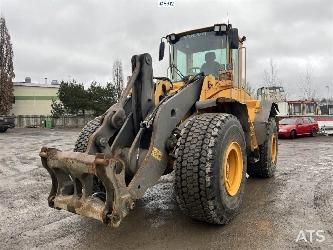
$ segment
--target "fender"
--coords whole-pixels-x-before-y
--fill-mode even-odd
[[[229,113],[235,115],[239,119],[241,123],[245,133],[249,132],[248,116],[247,109],[246,105],[241,103],[236,100],[228,98],[223,98],[214,98],[196,102],[196,108],[198,111],[208,109],[217,109],[216,112],[224,112]],[[271,101],[265,100],[260,101],[260,108],[257,112],[253,123],[257,142],[256,144],[260,145],[264,143],[266,139],[266,133],[267,129],[266,126],[270,117],[276,117],[278,112],[278,108],[277,104]],[[242,112],[235,112],[234,108],[238,106],[243,108],[237,110],[241,110],[245,111],[243,115],[239,114]],[[231,104],[229,110],[220,104]],[[250,145],[251,140],[247,135],[247,145]]]
[[[271,101],[267,100],[262,100],[261,103],[261,109],[256,114],[254,122],[254,125],[257,138],[258,145],[260,145],[264,143],[266,139],[267,131],[267,124],[270,117],[274,117],[275,118],[279,110],[277,104]]]

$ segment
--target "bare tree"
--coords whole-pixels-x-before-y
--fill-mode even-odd
[[[256,93],[254,88],[251,86],[249,82],[247,82],[245,86],[246,91],[252,96],[255,96]]]
[[[313,72],[311,65],[307,65],[304,73],[301,75],[298,88],[302,91],[302,97],[306,99],[307,100],[315,99],[316,95],[316,90],[313,86],[313,81],[312,70]]]
[[[116,98],[119,99],[123,90],[123,74],[122,63],[120,60],[116,60],[113,65],[113,70],[112,75],[113,79],[113,83],[115,87],[116,94]]]
[[[13,83],[12,81],[15,76],[14,74],[13,61],[13,54],[12,45],[10,41],[10,36],[6,24],[5,20],[2,16],[0,19],[0,114],[5,115],[9,114],[10,110],[11,110],[14,96],[13,95]]]
[[[279,86],[281,85],[281,81],[279,77],[278,78],[278,73],[276,64],[274,63],[273,59],[270,59],[270,66],[269,70],[265,69],[264,72],[264,78],[263,76],[264,83],[266,87]]]

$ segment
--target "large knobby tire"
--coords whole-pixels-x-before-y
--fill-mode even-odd
[[[248,166],[248,173],[251,177],[268,178],[272,177],[275,173],[276,169],[278,150],[278,134],[277,129],[276,122],[274,118],[270,118],[267,124],[267,129],[265,142],[261,145],[259,145],[259,149],[260,157],[259,161],[255,163]]]
[[[234,116],[229,114],[208,113],[196,116],[190,119],[182,130],[177,145],[175,167],[175,183],[176,199],[181,210],[187,215],[197,220],[203,221],[215,224],[226,224],[236,215],[239,210],[242,201],[246,177],[247,160],[245,139],[243,130],[238,119]]]
[[[76,141],[73,152],[80,152],[84,153],[87,149],[88,144],[90,136],[96,131],[98,127],[100,127],[102,119],[101,117],[97,117],[87,123],[81,131]]]
[[[87,123],[81,131],[76,141],[75,146],[73,151],[75,152],[79,152],[84,153],[87,149],[90,136],[101,126],[102,118],[103,117],[95,117],[95,118]],[[96,193],[105,193],[105,189],[103,185],[99,179],[95,176],[94,175],[93,182],[93,191]],[[105,200],[104,196],[99,195],[103,201],[103,199]]]

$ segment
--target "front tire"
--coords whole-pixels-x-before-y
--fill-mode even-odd
[[[311,135],[312,137],[316,137],[317,135],[317,130],[314,129],[311,131]]]
[[[100,116],[99,116],[88,122],[83,128],[79,134],[74,147],[74,152],[78,152],[85,153],[87,149],[89,141],[90,136],[101,126],[102,121],[102,117]],[[95,176],[94,175],[93,182],[93,191],[96,193],[105,193],[105,189],[103,185],[99,179]],[[105,199],[104,195],[103,197],[102,195],[102,200]]]
[[[79,152],[84,153],[87,149],[90,136],[100,127],[102,120],[102,118],[100,117],[95,117],[94,119],[88,122],[80,132],[75,144],[73,152]]]
[[[178,141],[176,153],[175,172],[175,184],[176,198],[180,208],[184,213],[194,219],[215,224],[227,224],[238,212],[242,202],[246,178],[247,159],[245,138],[243,130],[239,121],[235,116],[228,114],[224,114],[206,113],[201,115],[195,116],[188,121],[182,130],[180,139]]]

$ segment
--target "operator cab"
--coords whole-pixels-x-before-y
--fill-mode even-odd
[[[257,90],[257,99],[260,100],[270,100],[278,103],[279,102],[286,102],[287,99],[286,94],[283,87],[281,86],[271,86],[269,87],[262,87]]]
[[[245,53],[245,49],[242,45],[246,38],[239,39],[238,33],[238,29],[232,28],[231,24],[217,24],[213,26],[189,31],[181,33],[167,35],[165,38],[170,45],[169,49],[170,63],[168,75],[173,81],[182,81],[186,76],[195,75],[202,72],[206,75],[212,75],[219,80],[232,80],[236,85],[245,84]],[[159,59],[162,60],[164,55],[164,42],[161,40],[160,51],[160,55]]]

